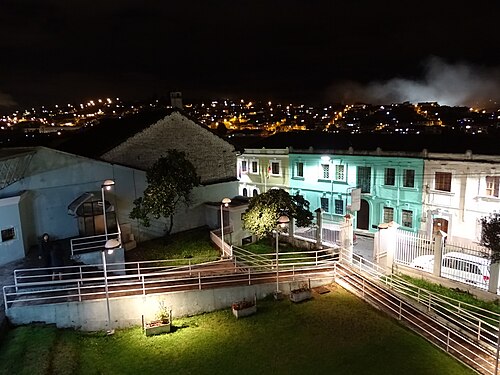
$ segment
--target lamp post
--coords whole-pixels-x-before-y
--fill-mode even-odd
[[[225,252],[224,245],[224,227],[223,208],[228,206],[231,201],[231,199],[226,197],[222,199],[222,203],[220,207],[221,223],[221,243],[222,253],[224,256],[224,250]]]
[[[277,222],[276,237],[276,285],[275,298],[278,299],[280,298],[279,281],[279,230],[280,228],[284,228],[290,221],[287,215],[281,215]]]
[[[106,215],[105,198],[105,190],[109,191],[114,184],[115,184],[114,180],[108,179],[106,180],[105,180],[101,186],[102,200],[103,211],[104,229],[106,240],[108,240],[107,221]]]
[[[112,254],[114,249],[120,246],[120,242],[116,239],[111,239],[106,241],[104,248],[101,252],[102,256],[103,268],[104,273],[105,291],[107,311],[107,323],[108,327],[107,334],[109,335],[114,334],[114,330],[111,327],[110,307],[109,302],[109,292],[108,288],[107,269],[106,259],[105,252],[108,252],[108,254]]]
[[[118,240],[114,239],[108,241],[108,235],[106,214],[105,197],[105,190],[110,190],[115,183],[112,179],[105,180],[101,186],[102,199],[103,213],[104,226],[105,238],[106,242],[101,252],[103,268],[105,288],[106,303],[107,311],[107,321],[108,327],[107,334],[112,334],[115,332],[111,328],[110,308],[109,303],[109,295],[107,273],[106,255],[105,252],[112,253],[114,248],[118,247],[120,244]]]

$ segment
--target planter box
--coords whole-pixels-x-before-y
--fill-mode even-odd
[[[233,315],[237,318],[244,317],[255,314],[257,311],[257,306],[255,305],[249,307],[241,309],[236,309],[232,308]]]
[[[159,334],[166,333],[170,332],[171,328],[171,324],[169,323],[146,323],[144,329],[146,336],[158,335]]]
[[[301,302],[302,301],[307,300],[312,298],[312,294],[311,290],[292,290],[290,296],[290,300],[295,303]]]

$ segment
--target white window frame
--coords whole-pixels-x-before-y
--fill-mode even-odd
[[[496,198],[500,198],[500,186],[499,188],[500,182],[500,176],[486,176],[485,179],[485,196],[487,197]],[[488,182],[489,178],[492,183],[491,188],[488,187]],[[497,193],[497,195],[495,195],[495,194],[495,189]]]
[[[386,215],[386,209],[392,210],[392,219],[388,222],[393,221],[394,221],[394,217],[395,211],[394,207],[388,206],[383,206],[382,213],[382,221],[385,222],[386,222],[385,213]]]
[[[248,172],[248,160],[246,159],[241,159],[240,162],[240,170],[241,174],[247,174]],[[245,163],[246,167],[244,170],[243,166]]]
[[[331,163],[327,162],[321,162],[319,166],[319,180],[325,180],[330,181],[331,179]],[[328,177],[325,177],[325,166],[329,167],[328,168]]]
[[[414,226],[414,211],[410,210],[403,209],[401,212],[401,221],[402,227],[407,228],[413,228]],[[411,215],[411,226],[406,226],[403,218],[404,218],[405,213],[407,213],[408,211]]]
[[[346,173],[347,169],[345,164],[335,164],[334,167],[334,176],[333,176],[335,181],[339,181],[344,182],[346,181]],[[340,180],[337,176],[339,167],[341,167],[343,168],[342,175],[343,173],[343,178],[341,179]]]
[[[259,174],[259,160],[257,159],[251,159],[249,162],[249,164],[248,173],[253,174]],[[253,163],[256,163],[257,165],[256,170],[254,173],[253,168]]]
[[[281,160],[269,160],[269,166],[268,168],[270,169],[269,174],[270,176],[277,177],[282,175],[282,169]],[[278,174],[274,174],[272,168],[272,164],[274,163],[278,163],[279,167],[279,172]]]
[[[304,178],[304,162],[299,160],[300,161],[296,161],[294,167],[294,177],[299,178]],[[298,164],[302,164],[302,175],[299,175],[298,172]]]

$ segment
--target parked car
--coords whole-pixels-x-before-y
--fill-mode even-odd
[[[449,252],[444,255],[442,259],[441,276],[447,278],[469,284],[487,288],[490,277],[490,259],[458,252]],[[410,267],[419,269],[432,273],[434,265],[434,255],[424,255],[416,258],[410,263]]]

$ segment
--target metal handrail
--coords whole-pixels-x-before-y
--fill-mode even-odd
[[[236,284],[252,285],[261,282],[274,282],[277,272],[254,270],[249,267],[243,272],[235,272],[221,265],[200,269],[170,271],[167,278],[165,272],[158,272],[139,275],[108,275],[109,292],[110,296],[126,293],[131,294],[151,294],[157,291],[181,290],[195,286],[199,289],[213,287],[219,287]],[[50,301],[70,300],[75,299],[80,301],[85,298],[103,298],[104,278],[100,276],[86,279],[77,278],[65,280],[59,280],[44,282],[38,282],[4,286],[3,290],[6,310],[18,302],[24,304],[28,302],[46,303]],[[298,266],[288,270],[279,271],[280,282],[302,280],[306,278],[324,277],[333,276],[333,268],[332,263],[313,267],[306,265]],[[86,292],[95,289],[99,291]]]
[[[388,310],[399,320],[404,320],[408,322],[413,330],[431,342],[448,352],[456,358],[477,370],[479,369],[488,374],[494,374],[492,369],[496,359],[493,348],[487,349],[480,345],[474,340],[464,335],[445,324],[431,315],[425,314],[425,318],[415,313],[415,307],[411,305],[406,301],[393,294],[388,295],[388,291],[383,289],[376,280],[372,280],[362,274],[358,273],[353,277],[352,271],[357,271],[355,267],[351,272],[346,266],[336,266],[336,282],[372,304],[381,306]],[[469,349],[473,347],[476,351]]]

